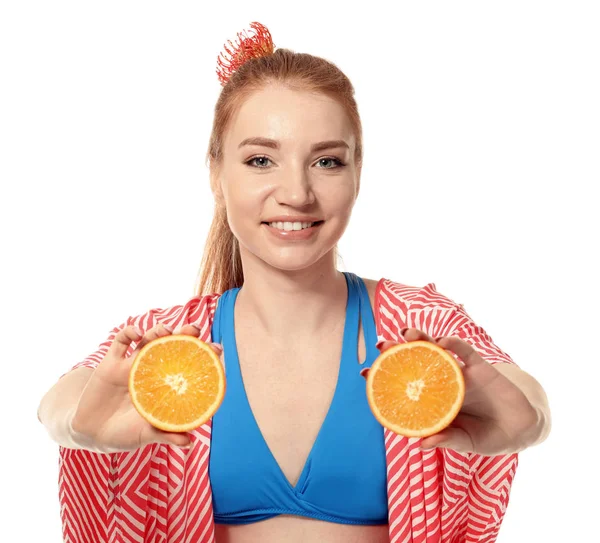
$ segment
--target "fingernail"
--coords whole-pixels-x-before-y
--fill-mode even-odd
[[[405,334],[409,329],[408,326],[407,328],[403,328],[400,330],[400,334],[403,338]]]
[[[370,368],[365,368],[361,370],[360,373],[361,376],[366,379],[370,370]]]
[[[377,342],[375,346],[377,349],[381,349],[381,347],[385,341],[388,341],[384,339],[382,339]]]

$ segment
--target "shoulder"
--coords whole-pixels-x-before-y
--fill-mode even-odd
[[[379,280],[364,278],[362,278],[363,282],[364,282],[368,292],[369,298],[371,302],[371,305],[374,309],[375,305],[375,302],[378,284],[379,284]]]
[[[190,324],[209,329],[212,322],[220,294],[209,294],[201,296],[194,296],[183,303],[161,308],[153,308],[135,317],[130,317],[127,324],[137,326],[144,332],[150,329],[160,323],[167,325],[174,329]]]
[[[399,342],[401,328],[419,328],[433,337],[447,335],[447,330],[458,324],[462,313],[462,306],[438,291],[434,283],[429,283],[424,286],[417,286],[388,279],[384,277],[378,280],[364,280],[367,286],[374,294],[373,301],[373,311],[379,337]]]
[[[369,281],[375,295],[375,305],[384,302],[390,305],[395,305],[402,306],[413,309],[424,309],[434,307],[448,309],[455,309],[462,306],[438,291],[434,282],[429,283],[424,286],[417,286],[403,283],[385,278],[378,280],[364,280],[366,284]]]

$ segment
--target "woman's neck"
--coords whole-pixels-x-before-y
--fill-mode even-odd
[[[334,267],[333,251],[312,266],[301,270],[290,271],[277,269],[267,264],[253,255],[242,255],[244,282],[236,301],[236,313],[253,319],[253,326],[257,326],[269,336],[279,338],[284,341],[294,338],[308,337],[336,325],[340,320],[340,314],[345,315],[345,308],[347,300],[347,290],[346,281],[342,273]]]

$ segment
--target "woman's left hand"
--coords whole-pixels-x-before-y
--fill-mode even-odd
[[[494,455],[514,453],[524,449],[532,444],[537,438],[536,432],[540,415],[538,411],[530,402],[523,391],[491,364],[485,361],[471,345],[456,337],[446,337],[434,339],[420,330],[409,327],[403,335],[406,341],[426,340],[456,354],[464,365],[462,367],[465,383],[465,397],[461,410],[450,426],[438,433],[423,439],[421,445],[422,450],[438,447],[452,449],[463,453],[472,452],[484,455]],[[377,345],[382,353],[398,342],[386,341]]]

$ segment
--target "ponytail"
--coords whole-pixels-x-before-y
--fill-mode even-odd
[[[214,215],[207,238],[198,280],[195,290],[195,295],[200,296],[208,294],[221,294],[232,288],[241,287],[244,280],[239,245],[229,226],[225,207],[216,203]]]

